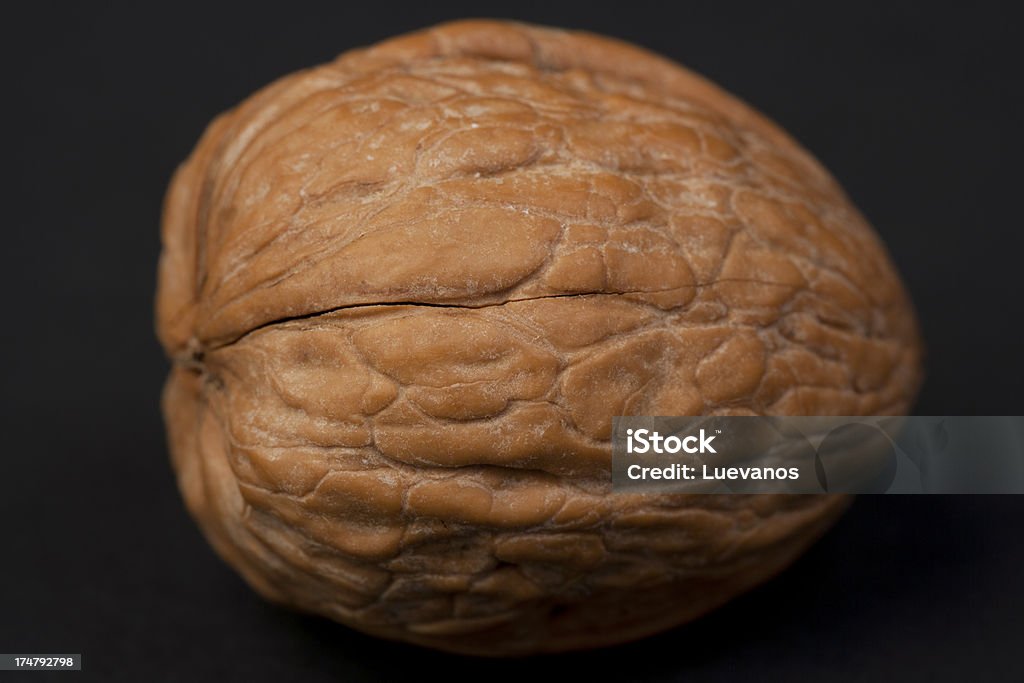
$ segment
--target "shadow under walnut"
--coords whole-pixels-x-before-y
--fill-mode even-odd
[[[157,310],[159,339],[175,362],[163,398],[173,460],[185,502],[218,552],[265,597],[378,635],[457,652],[506,656],[591,647],[634,639],[697,617],[783,569],[826,529],[847,504],[845,497],[610,494],[610,417],[625,414],[898,414],[907,412],[920,382],[920,346],[912,308],[883,245],[825,170],[779,129],[737,100],[675,64],[611,39],[516,24],[480,21],[454,23],[391,40],[275,82],[214,121],[171,184],[165,208]]]

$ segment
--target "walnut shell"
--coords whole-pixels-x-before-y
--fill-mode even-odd
[[[908,410],[920,380],[920,347],[911,305],[881,243],[827,172],[781,130],[733,97],[670,61],[605,37],[499,22],[451,23],[344,54],[334,62],[282,78],[214,121],[172,182],[165,207],[157,305],[159,338],[175,362],[163,396],[171,449],[184,501],[215,548],[262,596],[378,635],[469,654],[512,655],[598,646],[633,639],[694,618],[781,570],[817,537],[846,506],[844,497],[610,494],[611,416],[623,414],[901,414]]]

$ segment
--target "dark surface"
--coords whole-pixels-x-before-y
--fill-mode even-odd
[[[177,3],[41,4],[5,15],[4,94],[3,442],[6,464],[0,476],[0,652],[83,652],[86,670],[58,680],[389,680],[431,672],[483,680],[537,677],[569,669],[582,680],[617,679],[705,681],[796,680],[1023,681],[1024,603],[1024,497],[866,497],[789,573],[695,624],[634,645],[581,655],[512,662],[460,659],[372,640],[321,620],[301,617],[265,604],[213,555],[183,510],[168,463],[157,399],[167,366],[153,337],[151,313],[160,203],[167,180],[211,117],[277,76],[393,34],[458,16],[504,16],[607,33],[650,47],[696,69],[775,118],[826,163],[886,240],[918,306],[930,354],[919,414],[1022,414],[1020,327],[1024,234],[1020,212],[1023,103],[1014,17],[998,6],[969,2],[955,12],[890,2],[829,7],[783,3],[685,3],[685,12],[632,1],[609,7],[524,2],[512,6],[324,2],[226,8]]]

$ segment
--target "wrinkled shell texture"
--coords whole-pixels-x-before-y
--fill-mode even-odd
[[[215,548],[261,595],[373,634],[459,652],[506,656],[591,647],[633,639],[692,619],[780,571],[825,530],[847,503],[841,496],[611,494],[610,418],[626,414],[900,414],[908,411],[920,380],[920,347],[910,303],[879,239],[821,166],[773,124],[702,78],[643,50],[597,36],[498,22],[460,22],[398,38],[281,79],[214,121],[172,182],[165,208],[157,306],[159,336],[175,362],[163,396],[172,456],[186,504]]]

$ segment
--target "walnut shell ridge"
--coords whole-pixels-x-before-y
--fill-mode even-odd
[[[847,504],[843,496],[611,495],[609,439],[612,415],[788,414],[816,416],[907,413],[921,380],[921,348],[911,304],[882,244],[827,171],[779,128],[735,98],[672,62],[607,37],[501,22],[450,23],[343,54],[333,62],[282,78],[214,120],[172,181],[165,203],[157,301],[157,335],[174,363],[162,399],[173,462],[186,505],[217,552],[266,598],[381,636],[457,652],[506,656],[592,647],[638,638],[694,618],[783,569],[829,526]]]

